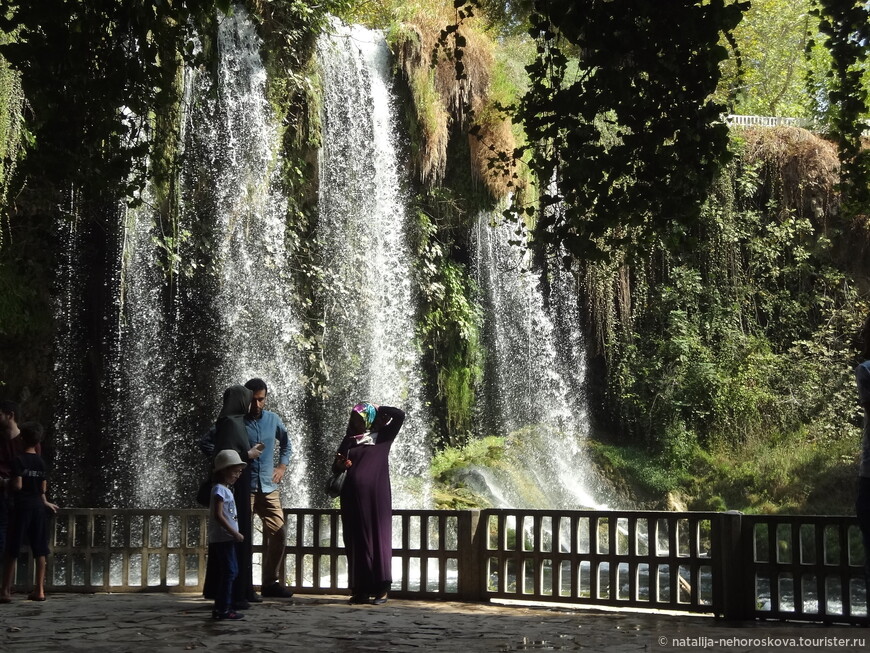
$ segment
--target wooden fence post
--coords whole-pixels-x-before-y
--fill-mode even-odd
[[[487,562],[485,549],[486,541],[486,518],[481,520],[481,510],[467,510],[460,513],[457,525],[458,529],[457,537],[458,547],[458,599],[465,601],[485,601],[486,575]]]
[[[719,562],[717,572],[717,586],[714,590],[714,611],[718,617],[723,617],[730,620],[743,620],[752,618],[754,609],[754,591],[747,591],[752,585],[751,573],[753,568],[749,560],[744,559],[746,549],[743,545],[744,538],[742,518],[743,514],[738,511],[728,511],[719,515],[719,525],[717,543]]]

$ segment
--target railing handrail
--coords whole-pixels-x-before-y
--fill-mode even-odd
[[[868,624],[858,521],[854,516],[789,515],[744,515],[736,513],[611,510],[495,509],[475,510],[410,510],[394,510],[394,596],[488,600],[493,598],[712,613],[732,618],[775,618]],[[51,591],[201,591],[207,551],[207,511],[203,509],[154,509],[64,508],[52,521],[52,553],[48,561],[47,587]],[[312,593],[339,593],[347,590],[346,563],[338,509],[286,508],[287,534],[283,573],[291,590]],[[18,567],[18,573],[32,573],[32,563]],[[262,545],[254,543],[255,561],[262,555]]]
[[[787,117],[781,116],[767,116],[736,114],[729,114],[721,117],[727,125],[731,127],[770,127],[787,126],[804,128],[811,131],[822,132],[827,130],[814,119],[810,118]],[[863,132],[863,136],[870,136],[870,118],[862,121],[868,127]]]
[[[734,126],[791,126],[809,128],[813,128],[816,124],[813,119],[781,116],[769,116],[734,114],[729,114],[725,116],[725,122]]]

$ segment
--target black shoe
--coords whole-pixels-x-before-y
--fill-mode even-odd
[[[375,598],[372,602],[373,605],[381,605],[387,603],[388,599],[387,595],[385,593],[383,596]]]
[[[371,602],[367,596],[352,595],[348,601],[348,605],[363,604],[370,604]]]
[[[218,620],[235,620],[244,619],[244,615],[238,613],[232,610],[223,613],[213,610],[212,614],[212,618]]]
[[[235,610],[246,610],[250,608],[250,603],[246,600],[241,600],[237,601],[234,601],[233,606]]]
[[[273,583],[266,585],[261,588],[261,593],[263,597],[285,598],[289,598],[293,596],[293,592],[280,585],[278,581],[273,582]]]
[[[263,601],[262,600],[261,596],[257,594],[258,593],[252,591],[247,597],[247,600],[251,603],[260,603]]]

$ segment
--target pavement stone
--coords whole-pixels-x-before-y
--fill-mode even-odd
[[[212,603],[192,594],[159,593],[77,594],[50,594],[46,602],[32,602],[17,594],[11,604],[0,605],[0,653],[76,651],[126,653],[158,651],[278,652],[349,653],[376,652],[417,653],[422,650],[450,653],[494,653],[543,650],[611,652],[639,652],[734,651],[740,653],[762,651],[870,651],[870,628],[772,622],[728,622],[701,615],[601,611],[556,607],[483,603],[437,602],[391,599],[385,606],[347,605],[345,596],[297,595],[290,599],[268,599],[246,611],[244,621],[216,621],[210,619]]]

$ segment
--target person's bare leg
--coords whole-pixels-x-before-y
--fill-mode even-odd
[[[7,603],[11,601],[11,595],[12,579],[14,574],[16,559],[12,557],[6,556],[5,559],[2,588],[0,588],[0,603]]]
[[[44,589],[46,570],[46,556],[40,556],[36,558],[36,582],[35,589],[28,595],[28,599],[41,601],[45,599],[45,589]]]

